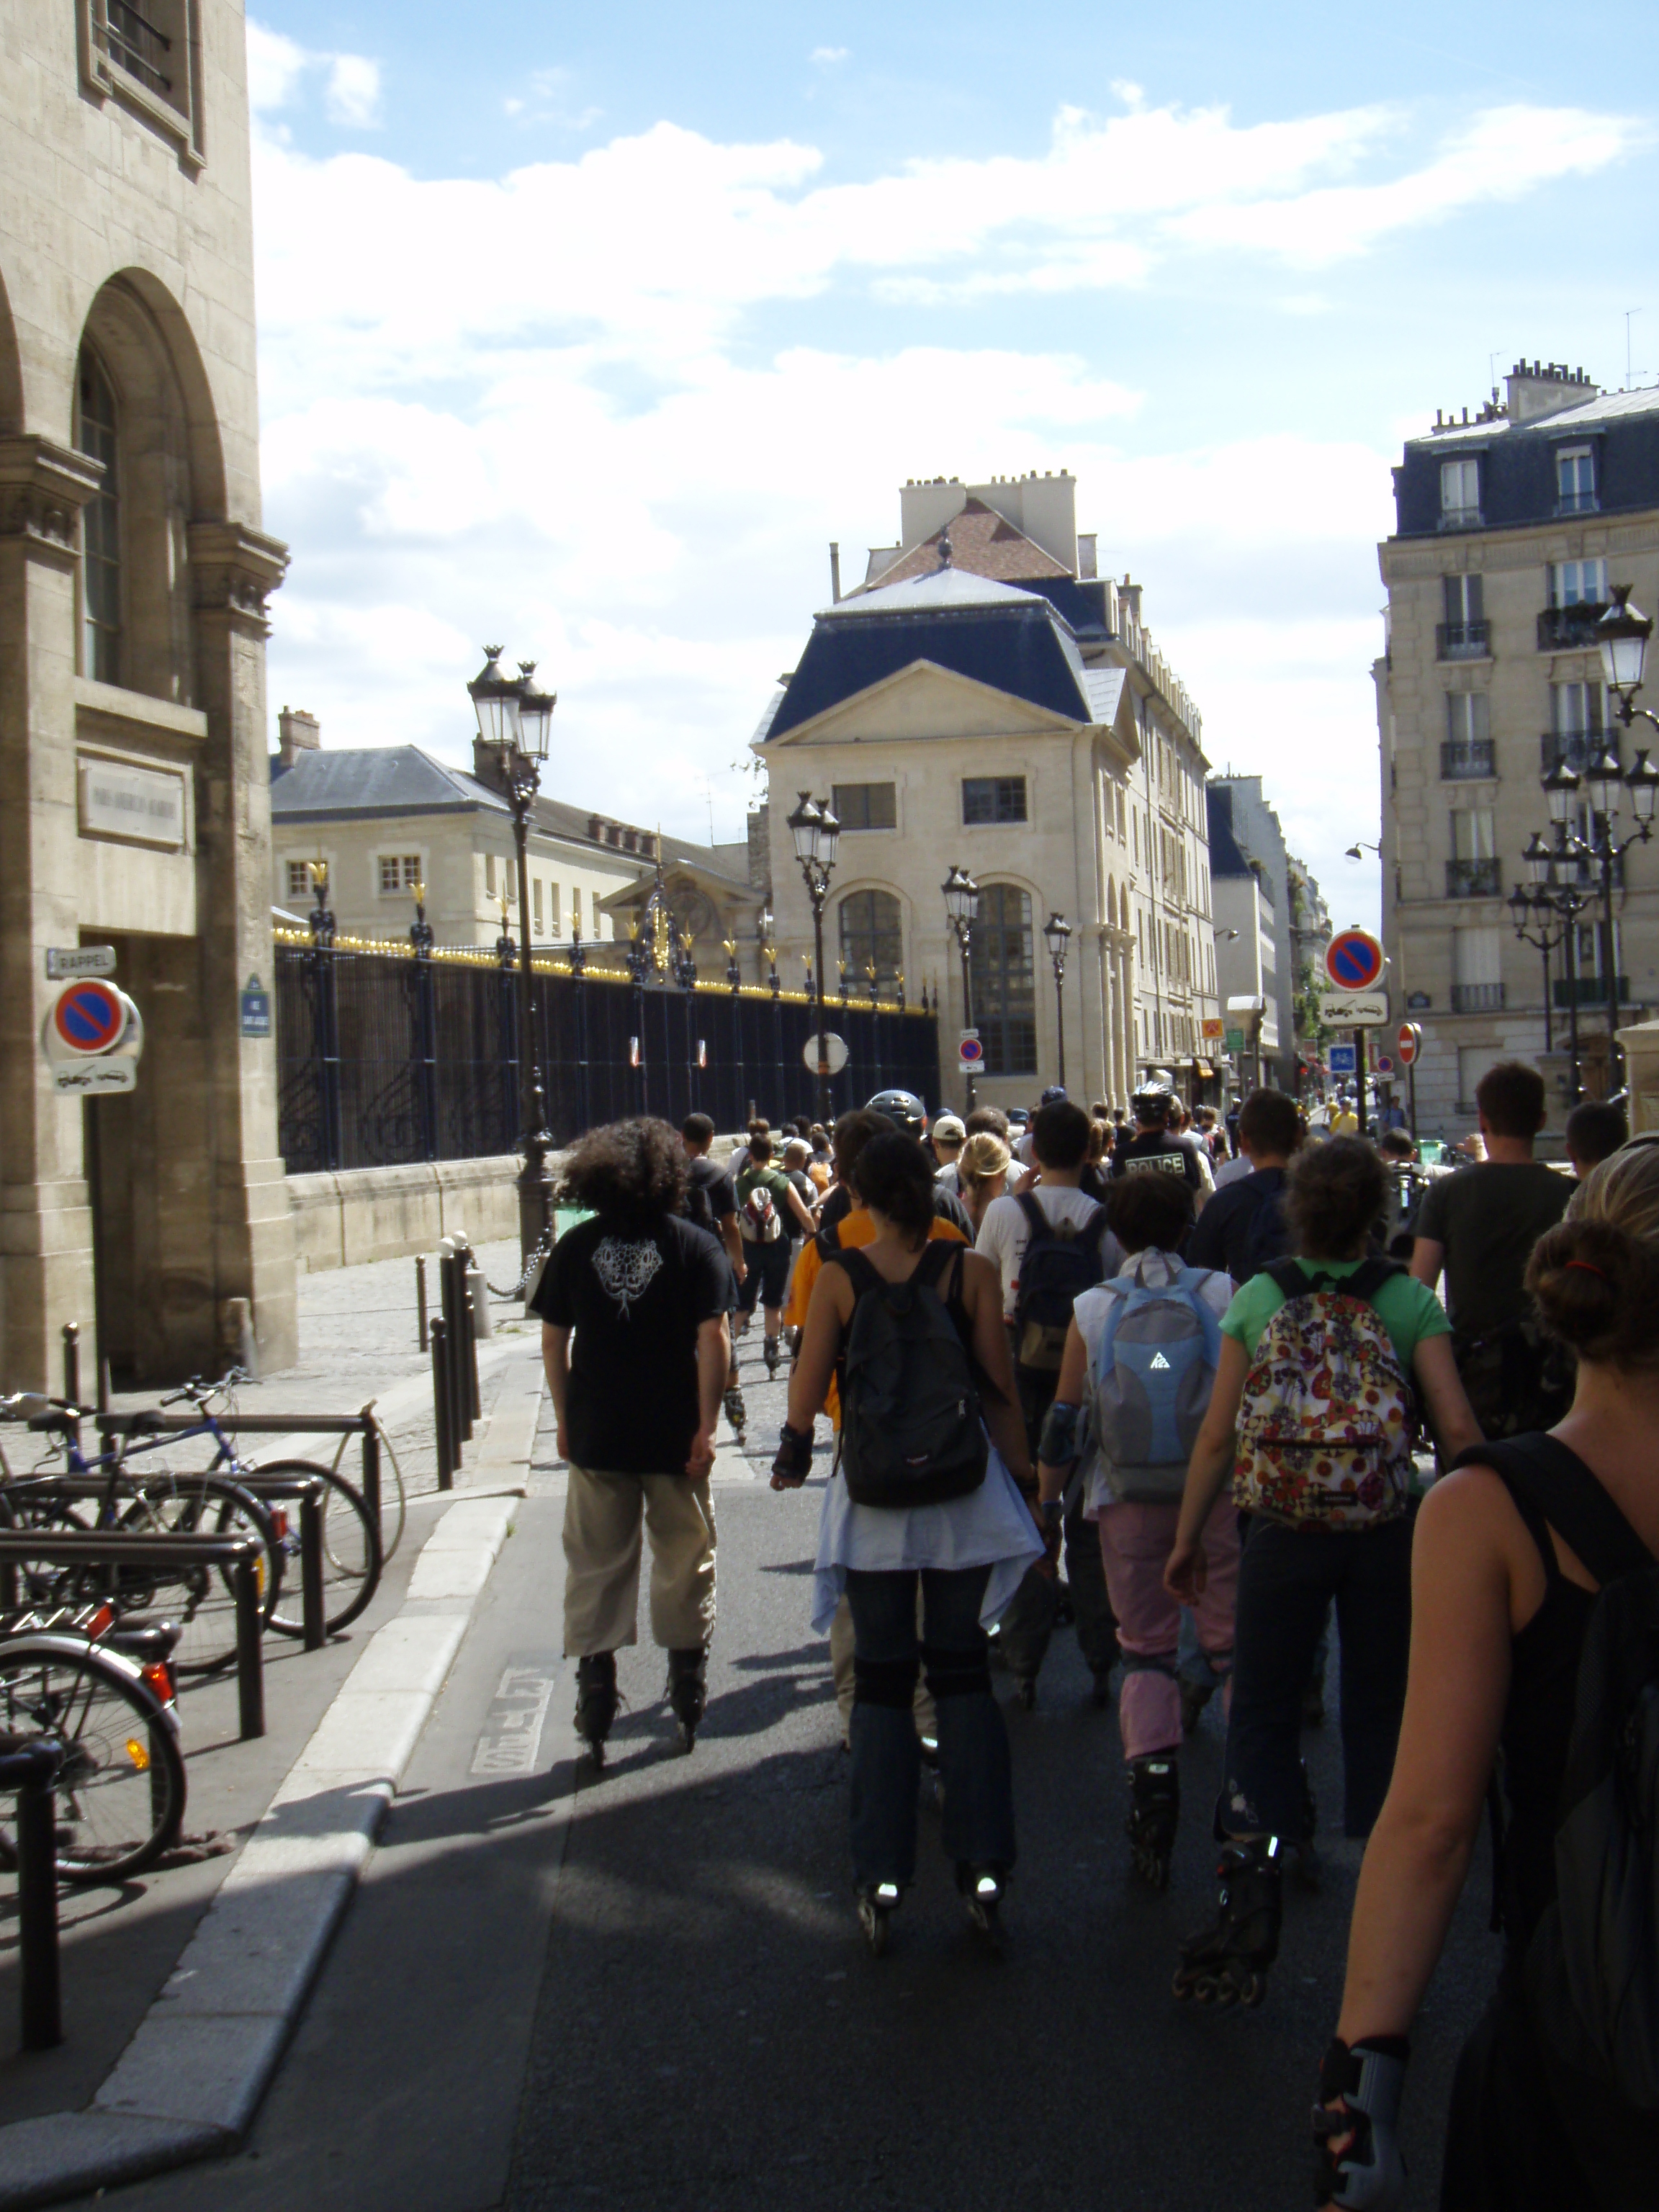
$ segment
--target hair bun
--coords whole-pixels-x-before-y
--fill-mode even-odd
[[[1656,1255],[1617,1224],[1604,1219],[1569,1218],[1539,1238],[1528,1265],[1527,1280],[1545,1326],[1587,1360],[1628,1365],[1651,1358],[1655,1349]]]

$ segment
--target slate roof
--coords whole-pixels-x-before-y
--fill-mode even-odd
[[[763,741],[769,742],[923,659],[1077,723],[1110,721],[1121,694],[1121,671],[1086,671],[1071,626],[1042,594],[960,571],[952,567],[854,595],[820,612],[795,672],[763,725]]]
[[[971,496],[949,524],[908,550],[881,570],[875,582],[859,586],[853,597],[938,570],[939,540],[948,528],[954,564],[982,577],[1012,582],[1046,578],[1069,578],[1071,571],[994,509]]]
[[[1430,536],[1441,532],[1440,466],[1454,456],[1479,456],[1480,514],[1479,523],[1456,525],[1457,531],[1522,526],[1557,520],[1559,512],[1554,457],[1558,447],[1582,440],[1595,452],[1595,513],[1617,514],[1659,507],[1659,386],[1584,398],[1519,422],[1502,415],[1441,428],[1406,442],[1401,465],[1394,471],[1398,536]]]

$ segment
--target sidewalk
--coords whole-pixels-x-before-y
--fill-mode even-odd
[[[412,1261],[393,1261],[301,1279],[301,1362],[242,1401],[249,1412],[354,1411],[374,1397],[391,1432],[407,1497],[407,1528],[371,1607],[349,1633],[317,1653],[266,1637],[267,1736],[246,1745],[236,1740],[234,1676],[185,1685],[180,1699],[189,1788],[185,1841],[161,1868],[118,1890],[64,1892],[60,1910],[65,2044],[49,2054],[18,2054],[15,1881],[0,1875],[0,2208],[40,2203],[229,2147],[252,2114],[482,1592],[525,1487],[541,1389],[538,1330],[513,1309],[501,1336],[479,1346],[483,1413],[453,1498],[436,1493],[428,1358],[418,1351]],[[483,1256],[497,1283],[516,1279],[516,1249],[498,1245]],[[392,1468],[385,1467],[387,1533],[395,1526]],[[300,1449],[332,1459],[326,1439],[312,1437]],[[263,1457],[279,1455],[283,1440],[259,1438]],[[355,1439],[343,1471],[356,1475]]]

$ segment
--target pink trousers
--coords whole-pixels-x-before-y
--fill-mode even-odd
[[[1114,1504],[1103,1509],[1097,1522],[1107,1584],[1126,1667],[1119,1702],[1120,1729],[1127,1759],[1178,1747],[1182,1741],[1177,1672],[1181,1607],[1164,1589],[1162,1576],[1176,1531],[1180,1504]],[[1194,1611],[1199,1644],[1215,1672],[1231,1675],[1240,1550],[1237,1514],[1224,1495],[1212,1511],[1202,1536],[1207,1566],[1206,1589]],[[1231,1678],[1224,1692],[1224,1711],[1231,1699]]]

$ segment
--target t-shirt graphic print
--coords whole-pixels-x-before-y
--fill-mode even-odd
[[[630,1305],[642,1296],[662,1265],[662,1256],[654,1241],[648,1239],[633,1243],[614,1236],[605,1236],[592,1253],[592,1268],[602,1287],[617,1304],[626,1321]]]

